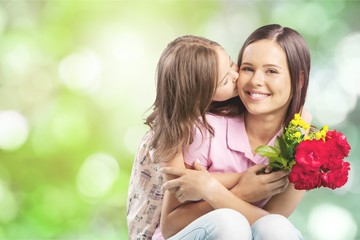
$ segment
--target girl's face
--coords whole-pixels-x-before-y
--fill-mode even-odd
[[[220,76],[217,82],[217,86],[213,99],[213,101],[224,101],[234,97],[238,95],[236,82],[238,78],[238,67],[231,59],[222,48],[217,48],[217,51],[219,59],[219,74]]]
[[[291,81],[285,52],[276,42],[269,40],[259,40],[247,46],[244,51],[238,79],[238,93],[248,112],[254,114],[267,114],[272,113],[285,114],[288,108],[291,96]]]

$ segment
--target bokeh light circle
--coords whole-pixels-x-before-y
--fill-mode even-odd
[[[354,219],[350,212],[344,208],[333,204],[325,203],[327,204],[316,205],[311,211],[309,216],[308,227],[312,237],[312,239],[323,240],[345,240],[354,239],[356,235],[358,228]]]
[[[336,66],[338,70],[337,78],[336,79],[338,83],[348,94],[360,96],[360,75],[357,73],[360,68],[360,32],[356,32],[349,35],[344,38],[339,44],[336,50],[336,57],[335,55]]]
[[[72,54],[68,56],[62,60],[59,66],[59,73],[61,79],[69,89],[80,92],[91,93],[98,89],[101,83],[101,63],[95,52],[89,49],[87,49]]]
[[[119,167],[117,162],[115,158],[109,154],[103,153],[95,153],[87,158],[81,167],[78,173],[77,180],[77,184],[79,192],[85,196],[91,199],[97,199],[105,195],[111,188],[114,182],[118,176],[119,171]]]
[[[5,111],[1,111],[0,114],[0,149],[7,150],[15,150],[19,148],[24,144],[28,137],[29,131],[28,123],[26,119],[23,115],[16,111],[10,110]]]
[[[18,212],[18,206],[14,195],[4,183],[0,180],[0,222],[5,223],[11,222],[16,216]]]

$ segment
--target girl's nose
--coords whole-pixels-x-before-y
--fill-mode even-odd
[[[239,75],[239,73],[234,71],[231,72],[232,81],[233,83],[237,82]]]

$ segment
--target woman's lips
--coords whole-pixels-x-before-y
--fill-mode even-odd
[[[270,96],[270,94],[257,92],[248,92],[250,91],[247,92],[250,97],[251,98],[257,100],[261,100],[266,98]]]

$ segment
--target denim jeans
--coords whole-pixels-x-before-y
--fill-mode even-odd
[[[302,240],[302,237],[300,233],[292,224],[288,219],[280,215],[272,214],[265,216],[259,219],[251,226],[243,215],[236,211],[231,209],[227,209],[218,209],[210,212],[197,219],[169,239],[170,240],[231,240],[235,239],[244,240]]]
[[[252,235],[252,240],[302,240],[303,238],[301,234],[286,217],[278,214],[269,214],[259,219],[251,225]]]
[[[221,209],[214,210],[202,216],[191,223],[175,235],[168,239],[171,240],[217,240],[238,239],[251,240],[251,229],[249,224],[246,218],[241,214],[234,210],[225,208]]]

